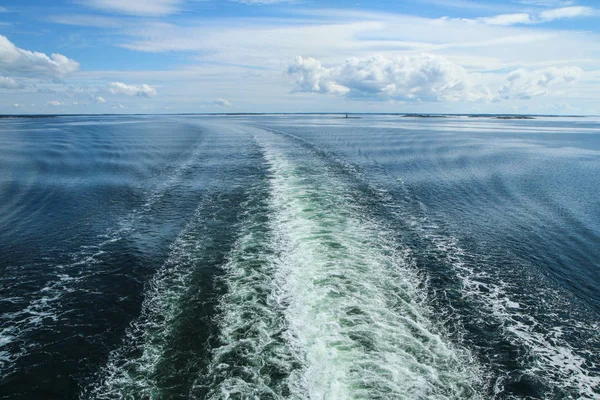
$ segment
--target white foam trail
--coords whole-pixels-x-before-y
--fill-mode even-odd
[[[591,338],[590,349],[595,348],[600,341],[597,322],[581,322],[588,318],[571,319],[563,311],[572,307],[569,301],[557,294],[548,282],[540,286],[536,280],[544,277],[525,276],[528,269],[520,265],[517,271],[507,271],[517,276],[503,276],[503,271],[489,268],[489,263],[485,256],[478,254],[469,254],[461,248],[456,238],[443,233],[441,228],[431,220],[429,211],[423,203],[414,200],[417,207],[398,205],[398,199],[391,198],[387,191],[371,180],[365,182],[360,171],[330,150],[326,152],[327,158],[342,166],[373,190],[373,194],[394,213],[396,217],[428,242],[431,249],[448,264],[450,275],[454,275],[460,285],[461,301],[472,302],[478,315],[461,315],[460,311],[439,309],[446,323],[453,324],[454,335],[460,340],[464,333],[460,318],[479,318],[497,323],[499,334],[516,348],[527,349],[526,353],[517,361],[521,372],[542,381],[551,392],[548,396],[565,396],[568,391],[584,398],[596,399],[600,385],[599,365],[595,362],[597,355],[587,348],[573,345],[568,338],[575,332],[581,336],[575,342],[585,342],[585,338]],[[500,397],[505,395],[503,386],[509,380],[501,374],[489,383]],[[535,292],[524,292],[507,282],[531,282],[536,288]],[[314,144],[303,138],[282,132],[277,132],[314,148]],[[399,177],[400,188],[409,200],[413,197]],[[533,313],[530,304],[535,304],[541,308]],[[544,314],[544,322],[535,316],[539,313]]]
[[[202,234],[204,203],[196,211],[191,221],[179,235],[171,246],[171,252],[164,264],[152,279],[146,292],[140,317],[133,321],[121,346],[110,354],[106,367],[101,371],[99,381],[84,392],[85,398],[108,399],[131,398],[140,398],[146,396],[157,396],[159,392],[156,382],[156,372],[158,364],[162,360],[165,346],[174,326],[174,321],[182,312],[180,300],[189,288],[189,280],[208,242]]]
[[[432,321],[431,311],[427,308],[422,279],[416,274],[408,254],[392,238],[385,226],[370,217],[367,211],[353,201],[356,194],[349,185],[316,156],[300,146],[289,147],[290,139],[262,131],[255,134],[270,170],[270,198],[265,212],[270,218],[268,225],[268,248],[256,252],[255,226],[249,225],[233,253],[230,263],[226,266],[229,294],[223,299],[222,346],[216,350],[209,377],[214,383],[209,399],[237,397],[335,399],[371,398],[420,398],[441,399],[477,397],[478,377],[466,351],[450,345]],[[279,377],[278,385],[272,385],[274,376]]]
[[[221,346],[214,349],[212,361],[205,376],[196,382],[194,392],[203,389],[208,393],[200,398],[217,399],[238,395],[248,398],[272,399],[284,397],[301,379],[300,370],[303,364],[294,355],[284,337],[286,323],[281,302],[273,288],[277,257],[272,250],[273,236],[268,216],[271,210],[267,201],[268,186],[262,182],[255,186],[247,201],[243,206],[246,211],[239,236],[223,268],[224,273],[220,280],[227,291],[220,300],[221,316],[219,320]],[[296,392],[303,390],[296,387]]]
[[[440,226],[430,220],[429,211],[422,202],[417,202],[417,211],[412,206],[407,213],[404,207],[396,205],[397,201],[389,197],[384,189],[380,189],[370,181],[369,185],[387,206],[394,210],[398,218],[429,241],[435,250],[449,265],[461,285],[462,301],[474,302],[479,318],[496,321],[501,335],[517,348],[527,348],[527,354],[517,361],[521,366],[523,373],[543,381],[549,390],[548,396],[563,396],[565,390],[587,399],[597,398],[600,385],[599,365],[592,360],[597,360],[597,354],[587,348],[573,346],[566,337],[574,331],[593,339],[592,349],[600,343],[599,323],[578,321],[558,314],[572,307],[569,302],[556,293],[549,282],[535,282],[543,277],[526,275],[529,269],[522,266],[516,271],[507,271],[516,276],[503,276],[505,272],[490,268],[486,255],[470,254],[461,248],[456,237],[442,233]],[[492,384],[497,395],[502,396],[506,377],[500,375]],[[524,292],[508,282],[532,283],[537,290]],[[407,198],[412,197],[402,179],[398,178],[399,183]],[[293,135],[285,134],[312,146],[311,142]],[[328,154],[339,163],[347,167],[344,160]],[[537,303],[540,310],[532,312],[530,305]],[[456,325],[457,336],[464,334],[460,325]],[[543,314],[547,320],[541,321],[536,316],[537,312]],[[459,314],[453,318],[462,318]],[[518,292],[521,298],[515,297]]]
[[[168,191],[172,187],[180,181],[182,176],[194,166],[200,156],[201,146],[196,146],[188,158],[182,163],[170,169],[168,178],[146,193],[144,203],[121,219],[118,227],[108,229],[105,234],[99,236],[100,242],[95,245],[82,246],[79,251],[71,255],[72,261],[68,263],[54,265],[47,268],[54,268],[54,278],[46,282],[44,286],[36,293],[30,294],[31,299],[26,307],[16,312],[0,314],[0,319],[4,328],[0,332],[0,378],[7,376],[14,370],[14,363],[21,357],[38,347],[38,343],[26,342],[25,336],[43,326],[44,320],[57,320],[61,313],[61,300],[64,295],[78,290],[78,284],[91,276],[96,272],[92,267],[100,263],[102,256],[110,245],[121,240],[134,231],[137,224]],[[19,349],[6,350],[9,344],[19,343]]]
[[[487,273],[463,264],[454,265],[462,281],[464,298],[480,304],[482,312],[499,322],[504,337],[516,346],[525,346],[527,352],[517,361],[522,367],[525,374],[541,379],[551,392],[546,395],[553,398],[552,392],[561,392],[576,393],[580,399],[597,399],[600,385],[600,375],[595,371],[599,366],[583,357],[595,357],[593,350],[576,348],[563,337],[565,330],[577,330],[598,340],[598,323],[588,324],[581,322],[575,324],[559,316],[557,308],[561,303],[561,299],[556,297],[555,292],[537,284],[535,297],[540,300],[546,319],[553,321],[553,325],[548,326],[548,322],[542,323],[531,311],[527,305],[524,310],[520,302],[514,300],[510,284]],[[497,393],[502,393],[505,379],[500,376],[495,385]],[[522,295],[525,301],[532,301],[526,295]],[[526,277],[521,277],[522,282],[527,283]],[[562,306],[568,309],[569,305],[563,302]],[[595,347],[590,343],[591,348]]]
[[[590,337],[595,337],[595,343],[600,343],[600,337],[597,333],[600,326],[597,322],[590,324],[567,319],[557,314],[562,310],[571,308],[568,302],[558,296],[547,282],[535,282],[542,278],[527,275],[527,269],[522,267],[517,271],[497,271],[489,268],[489,263],[484,256],[467,253],[459,244],[456,238],[441,234],[435,224],[427,224],[425,219],[420,222],[413,222],[413,227],[429,240],[445,258],[461,283],[462,300],[474,303],[478,314],[477,318],[496,321],[502,337],[517,348],[524,348],[528,351],[516,361],[520,366],[522,373],[541,379],[550,391],[576,393],[580,398],[591,399],[597,398],[600,385],[600,375],[596,372],[599,366],[588,360],[583,356],[595,356],[590,350],[574,347],[563,336],[564,330],[575,330]],[[496,395],[502,395],[507,378],[499,375],[492,384]],[[522,285],[536,287],[533,292],[515,288],[508,282],[518,282]],[[535,316],[540,312],[547,319],[543,322]],[[534,313],[531,308],[532,303],[539,309]],[[517,276],[501,276],[504,274],[512,274]],[[554,395],[548,392],[549,398]],[[520,298],[515,297],[518,292]]]

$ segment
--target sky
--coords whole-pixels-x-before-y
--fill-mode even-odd
[[[0,0],[0,114],[186,113],[290,112],[502,113],[600,115],[600,0],[392,0],[370,1],[305,0]]]

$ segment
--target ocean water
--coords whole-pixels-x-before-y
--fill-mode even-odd
[[[521,121],[462,117],[434,118],[370,115],[345,120],[331,115],[270,115],[261,116],[68,116],[43,119],[3,119],[0,124],[0,399],[600,399],[600,118],[549,117]]]

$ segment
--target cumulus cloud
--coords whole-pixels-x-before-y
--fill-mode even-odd
[[[179,11],[179,7],[183,2],[183,0],[79,0],[79,2],[90,7],[104,11],[112,12],[130,15],[149,16],[161,16],[171,14]]]
[[[325,67],[317,59],[297,57],[294,64],[288,68],[288,74],[294,78],[299,91],[345,95],[353,97],[366,97],[385,100],[386,99],[414,101],[477,101],[488,100],[492,98],[490,90],[480,83],[477,76],[469,73],[461,66],[454,63],[443,57],[426,54],[418,56],[402,56],[391,58],[376,56],[364,59],[354,58],[348,59],[340,66]]]
[[[119,94],[131,96],[148,97],[154,97],[157,93],[156,89],[151,87],[146,84],[143,84],[139,86],[133,85],[128,85],[124,83],[120,82],[113,82],[108,85],[108,89],[110,93],[115,94]]]
[[[51,106],[56,107],[60,106],[64,103],[59,102],[61,101],[54,100],[52,101],[50,101],[46,103],[47,106]]]
[[[344,86],[338,84],[335,80],[340,78],[341,67],[334,67],[328,68],[322,66],[321,62],[313,58],[304,58],[299,56],[295,58],[295,63],[288,68],[288,74],[294,78],[298,87],[298,91],[317,92],[321,93],[344,94],[351,90]]]
[[[94,97],[94,101],[97,103],[105,103],[106,101],[103,97],[99,96],[95,96],[97,97]]]
[[[219,98],[215,100],[214,103],[215,104],[221,107],[227,107],[232,105],[228,100],[221,98]]]
[[[9,77],[4,77],[0,76],[0,89],[21,89],[25,87],[22,83],[18,82],[13,79]]]
[[[545,95],[549,93],[549,88],[555,85],[576,82],[583,74],[583,70],[578,67],[550,67],[543,69],[533,70],[519,69],[508,74],[506,78],[506,82],[499,91],[500,98],[505,99],[529,99],[533,97]]]
[[[79,69],[79,63],[61,54],[52,54],[50,57],[43,53],[28,51],[17,47],[4,36],[0,35],[0,71],[12,75],[33,77],[60,78]]]

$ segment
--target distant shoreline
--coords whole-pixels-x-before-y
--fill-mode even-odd
[[[0,115],[0,119],[15,118],[44,118],[67,117],[99,117],[122,116],[226,116],[242,116],[297,115],[311,115],[343,117],[340,118],[345,119],[344,115],[349,115],[348,119],[356,118],[360,115],[366,116],[373,115],[380,115],[419,118],[446,118],[457,117],[480,118],[489,118],[511,120],[522,120],[533,119],[542,117],[559,118],[575,118],[600,117],[597,115],[566,115],[544,114],[452,114],[418,113],[332,113],[328,112],[320,113],[315,113],[303,112],[301,113],[188,113],[142,114],[137,113],[129,114],[10,114]]]
[[[475,114],[471,115],[466,115],[467,117],[472,118],[485,118],[506,119],[535,119],[535,117],[530,115],[484,115]],[[448,118],[456,115],[444,114],[404,114],[403,117],[422,118]]]
[[[0,119],[13,118],[54,118],[60,116],[58,115],[49,114],[47,115],[30,115],[25,114],[21,115],[0,115]]]

